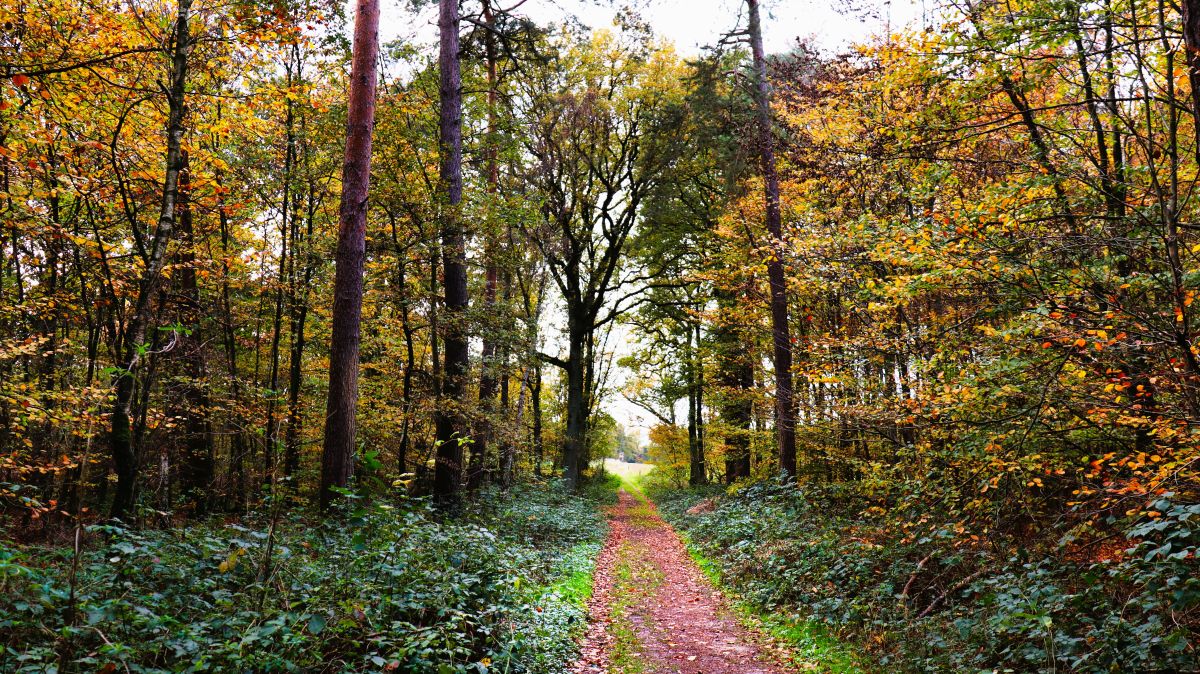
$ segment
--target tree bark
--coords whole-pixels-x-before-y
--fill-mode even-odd
[[[405,347],[405,360],[401,394],[402,414],[401,435],[397,450],[397,472],[402,475],[408,473],[408,458],[411,442],[413,387],[413,376],[416,359],[414,332],[411,320],[408,286],[408,249],[401,243],[394,218],[390,218],[392,243],[397,262],[397,271],[396,285],[398,296],[397,301]]]
[[[296,244],[298,237],[293,234],[293,266],[303,260],[302,271],[293,270],[290,281],[289,324],[290,342],[289,357],[288,398],[284,444],[284,475],[292,478],[299,468],[301,434],[303,429],[304,418],[302,402],[303,374],[303,359],[306,342],[306,323],[309,307],[309,290],[314,270],[310,249],[314,232],[315,207],[310,185],[308,197],[309,206],[306,221],[305,247],[302,251]]]
[[[688,395],[689,486],[697,486],[705,483],[705,472],[702,451],[700,445],[700,412],[698,356],[698,340],[694,342],[698,335],[690,323],[685,322],[687,333],[684,356]]]
[[[279,378],[284,309],[286,304],[290,313],[294,303],[293,287],[289,280],[295,265],[296,221],[297,216],[293,201],[293,177],[296,161],[295,106],[290,97],[285,103],[285,153],[282,178],[282,197],[280,201],[280,254],[276,282],[268,383],[268,396],[264,440],[264,455],[263,476],[267,485],[275,482],[276,457],[280,446],[277,407],[279,399]],[[293,84],[293,62],[289,61],[286,67],[286,81],[290,89]]]
[[[542,384],[542,372],[540,363],[535,363],[532,377],[530,394],[531,400],[532,428],[531,430],[535,464],[534,469],[535,476],[542,477],[542,464],[544,460],[543,419],[541,404]]]
[[[1191,91],[1194,121],[1196,129],[1196,138],[1200,139],[1200,0],[1180,0],[1183,33],[1186,55],[1186,61]],[[1197,162],[1200,163],[1200,140],[1197,140],[1195,151]]]
[[[166,130],[166,169],[159,217],[139,285],[133,313],[128,321],[123,339],[121,365],[114,383],[114,402],[110,422],[110,449],[113,457],[117,483],[110,514],[113,519],[124,519],[135,502],[138,464],[135,433],[130,424],[130,416],[135,394],[137,372],[143,356],[144,343],[152,321],[152,307],[161,283],[166,249],[173,237],[175,226],[175,209],[178,192],[178,180],[183,161],[182,146],[186,108],[185,92],[188,62],[192,41],[189,30],[191,0],[178,0],[168,90],[168,118]]]
[[[704,447],[703,394],[703,355],[701,351],[702,334],[699,322],[694,324],[688,323],[689,343],[694,339],[689,367],[691,371],[689,386],[690,390],[689,401],[689,431],[691,443],[689,474],[689,485],[694,486],[707,484],[707,470]]]
[[[205,354],[201,332],[202,311],[196,269],[196,244],[190,204],[190,175],[187,153],[183,151],[181,169],[178,181],[177,214],[179,234],[183,249],[179,256],[180,263],[181,320],[188,328],[188,333],[179,337],[179,350],[184,361],[186,378],[182,398],[184,405],[184,455],[180,462],[181,486],[185,496],[191,504],[193,515],[200,516],[207,512],[210,497],[208,491],[212,483],[214,458],[211,426],[209,418],[209,401],[206,389],[207,373]]]
[[[467,443],[465,416],[462,406],[469,366],[468,337],[465,322],[468,299],[465,257],[465,237],[459,212],[462,195],[462,93],[459,56],[459,16],[457,0],[440,0],[439,28],[440,32],[440,177],[442,193],[441,235],[443,246],[444,288],[447,313],[444,319],[444,357],[443,388],[436,419],[437,445],[434,492],[436,500],[446,505],[455,502],[461,489],[463,445]]]
[[[498,284],[498,270],[497,257],[500,237],[494,232],[495,223],[489,222],[484,235],[486,241],[484,253],[485,262],[484,323],[487,329],[483,336],[479,388],[480,418],[473,441],[468,480],[469,488],[476,489],[482,484],[488,444],[494,439],[495,414],[495,400],[498,389],[498,337],[494,323]],[[487,95],[486,187],[489,198],[494,199],[498,192],[499,172],[496,142],[497,68],[497,51],[494,32],[495,20],[490,1],[484,0],[483,5],[485,56],[488,88]]]
[[[563,455],[564,479],[568,488],[574,490],[578,485],[582,469],[581,462],[585,451],[587,411],[586,386],[587,355],[585,353],[585,344],[590,326],[585,326],[585,318],[574,316],[568,318],[569,356],[565,364],[567,379],[566,424]]]
[[[767,230],[772,240],[772,253],[768,261],[768,270],[776,387],[775,405],[779,469],[791,479],[796,476],[796,449],[794,417],[792,363],[793,357],[789,321],[783,256],[786,250],[786,241],[782,230],[779,181],[775,160],[770,104],[770,91],[762,35],[759,7],[759,0],[747,0],[749,15],[749,30],[752,49],[760,158],[763,172]]]
[[[232,510],[240,511],[245,501],[244,458],[247,444],[244,437],[244,425],[241,411],[242,407],[241,386],[238,365],[238,354],[231,295],[229,261],[234,245],[232,239],[228,211],[224,198],[223,172],[218,168],[214,173],[214,180],[217,186],[217,210],[221,244],[221,307],[222,315],[221,320],[222,336],[227,364],[228,382],[232,404],[231,416],[225,421],[225,434],[230,436],[230,453],[227,476],[227,493],[232,496]],[[221,109],[218,103],[217,115],[220,120]]]
[[[330,356],[330,373],[322,463],[320,502],[322,507],[328,507],[337,493],[332,489],[347,487],[353,471],[361,316],[367,211],[377,75],[379,0],[359,0],[356,12],[340,211],[339,232],[336,256],[335,291],[332,313],[332,334]]]

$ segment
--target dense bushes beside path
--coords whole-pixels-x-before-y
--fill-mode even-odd
[[[605,528],[598,504],[612,495],[604,485],[583,498],[541,485],[485,492],[456,517],[441,521],[424,500],[360,506],[343,519],[320,524],[300,518],[272,522],[267,518],[160,531],[129,531],[90,527],[76,567],[72,549],[0,545],[0,671],[9,672],[293,672],[559,672],[572,660],[594,560]]]
[[[846,487],[797,488],[764,481],[736,489],[650,490],[665,517],[687,535],[697,552],[715,563],[729,589],[765,612],[813,621],[857,644],[879,671],[980,672],[1110,672],[1195,671],[1200,668],[1200,566],[1196,557],[1200,539],[1200,505],[1173,502],[1168,495],[1152,505],[1155,516],[1124,522],[1124,536],[1082,547],[1068,535],[1046,531],[1026,536],[995,536],[990,540],[962,535],[954,521],[917,508],[884,510]]]

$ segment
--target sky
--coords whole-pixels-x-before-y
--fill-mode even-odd
[[[835,50],[885,29],[888,20],[897,26],[921,15],[920,0],[897,0],[888,4],[875,0],[763,0],[764,43],[768,52],[787,51],[798,37],[812,37],[821,45]],[[629,3],[621,3],[629,4],[636,8],[658,33],[674,42],[680,52],[687,55],[697,54],[703,46],[711,44],[724,32],[737,25],[744,14],[744,3],[740,0],[639,0]],[[578,14],[596,28],[611,23],[612,5],[562,1],[562,6],[584,7]],[[860,16],[864,12],[846,11],[850,3],[866,10],[870,16]]]
[[[920,25],[937,0],[762,0],[764,43],[768,53],[787,52],[801,37],[828,51],[840,51],[851,45],[908,25]],[[743,0],[526,0],[515,13],[544,23],[574,16],[593,29],[610,27],[618,8],[632,6],[659,35],[673,42],[678,52],[685,57],[698,55],[706,45],[713,44],[724,33],[744,23]],[[384,0],[381,19],[381,37],[386,41],[400,38],[419,44],[433,44],[437,38],[436,5],[414,15],[403,0]],[[619,393],[610,396],[603,407],[644,443],[654,420],[649,414],[627,401]],[[632,351],[629,329],[619,326],[610,340],[616,347],[616,358],[627,355]],[[613,386],[618,389],[635,374],[613,367]],[[556,325],[543,326],[548,339],[547,350],[555,353]],[[686,420],[686,399],[677,405],[677,419]],[[500,0],[504,7],[512,6],[521,0]],[[548,321],[559,312],[549,311]]]
[[[811,38],[819,45],[835,50],[893,28],[921,20],[933,0],[762,0],[765,48],[770,52],[787,51],[798,37]],[[593,29],[611,26],[614,14],[621,7],[631,6],[662,36],[673,42],[684,56],[697,55],[703,47],[716,41],[722,33],[737,25],[745,3],[741,0],[527,0],[513,13],[531,17],[540,22],[559,19],[568,15],[576,17]],[[429,7],[414,16],[404,0],[385,0],[382,10],[381,31],[384,39],[404,38],[421,43],[432,43],[436,37],[436,7]],[[505,7],[517,4],[520,0],[499,0]]]

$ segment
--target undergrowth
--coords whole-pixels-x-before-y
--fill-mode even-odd
[[[771,631],[794,641],[837,639],[852,642],[866,655],[863,666],[871,671],[980,672],[1102,672],[1196,671],[1200,666],[1196,646],[1200,583],[1196,555],[1200,537],[1200,506],[1172,502],[1167,495],[1153,505],[1159,516],[1130,523],[1115,555],[1072,556],[1072,540],[1048,535],[977,540],[960,535],[953,521],[928,508],[916,513],[870,507],[843,487],[797,487],[766,480],[734,489],[650,490],[663,516],[688,537],[704,568],[766,620]]]
[[[837,674],[857,674],[862,671],[856,656],[823,626],[815,620],[763,611],[760,606],[734,597],[733,608],[743,624],[766,633],[787,646],[788,654],[797,666],[804,669]],[[682,537],[691,558],[717,588],[726,587],[721,574],[722,568],[719,562],[712,559],[684,533]]]
[[[573,658],[583,625],[595,557],[605,530],[598,504],[612,501],[613,484],[606,480],[579,497],[545,485],[516,486],[511,492],[485,491],[456,518],[441,519],[423,499],[361,505],[324,525],[296,516],[272,522],[266,517],[158,531],[133,531],[107,527],[90,527],[77,561],[71,549],[0,544],[0,672],[360,672],[561,672]]]

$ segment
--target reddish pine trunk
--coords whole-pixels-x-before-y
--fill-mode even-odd
[[[332,335],[330,355],[330,375],[322,465],[320,500],[322,507],[327,507],[335,495],[331,488],[346,488],[353,470],[361,314],[367,207],[377,74],[379,0],[359,0],[355,23],[338,241],[336,256],[335,293],[332,313]]]
[[[768,262],[768,270],[776,384],[776,422],[778,442],[779,467],[789,478],[796,475],[796,452],[792,372],[792,352],[783,259],[786,248],[786,241],[782,232],[779,181],[775,163],[770,104],[770,94],[762,35],[758,0],[747,0],[749,12],[749,29],[752,48],[761,161],[764,179],[767,229],[772,239],[773,252]]]

